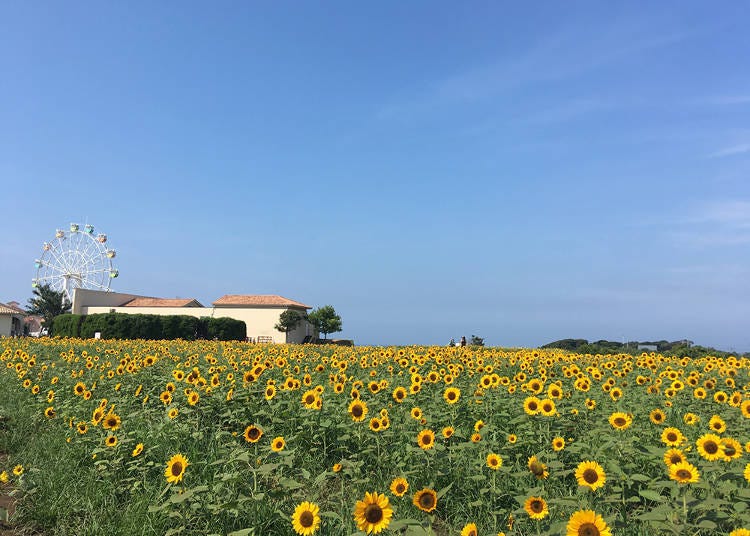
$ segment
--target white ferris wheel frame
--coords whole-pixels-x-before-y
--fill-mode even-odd
[[[36,276],[32,281],[32,287],[49,284],[52,289],[65,292],[68,300],[72,302],[74,289],[79,288],[100,290],[109,292],[112,279],[120,275],[113,262],[116,255],[115,250],[107,247],[107,236],[101,233],[95,235],[93,226],[87,224],[82,228],[77,224],[71,224],[69,230],[57,230],[53,239],[43,244],[41,257],[35,260],[37,271]]]

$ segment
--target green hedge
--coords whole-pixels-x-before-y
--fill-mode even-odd
[[[246,340],[246,326],[244,322],[230,318],[200,318],[184,315],[158,315],[111,313],[103,314],[79,315],[68,314],[55,317],[53,326],[53,336],[69,337],[93,338],[96,332],[101,333],[101,337],[107,339],[136,339],[161,340],[178,339],[193,340],[197,338],[205,338],[223,340]]]

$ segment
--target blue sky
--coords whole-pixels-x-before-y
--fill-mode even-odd
[[[679,339],[741,351],[750,350],[750,92],[748,8],[746,3],[665,2],[653,3],[549,2],[511,5],[498,2],[254,2],[17,2],[0,4],[0,196],[6,231],[0,241],[0,301],[27,302],[42,242],[73,221],[94,223],[118,250],[116,290],[165,297],[194,297],[207,304],[225,293],[276,293],[317,306],[332,303],[344,319],[343,336],[362,344],[446,343],[452,337],[481,335],[491,344],[535,346],[563,337],[622,340]]]

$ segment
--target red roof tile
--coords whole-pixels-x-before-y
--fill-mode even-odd
[[[310,309],[311,307],[300,302],[288,299],[278,295],[224,295],[213,303],[214,306],[244,306],[267,307],[298,307]]]

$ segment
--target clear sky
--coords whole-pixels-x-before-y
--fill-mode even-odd
[[[115,290],[162,297],[194,297],[207,305],[225,293],[278,294],[316,306],[332,304],[344,319],[342,336],[363,344],[447,343],[450,338],[478,334],[494,345],[540,345],[562,337],[621,340],[680,339],[737,351],[750,350],[750,9],[748,2],[587,2],[193,2],[18,2],[0,2],[0,201],[4,231],[0,239],[0,301],[27,301],[42,243],[73,221],[94,224],[118,251]]]

